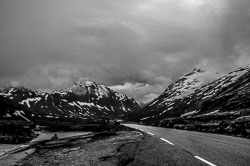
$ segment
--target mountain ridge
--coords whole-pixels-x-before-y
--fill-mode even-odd
[[[196,70],[196,69],[191,72],[186,74],[178,79],[173,83],[157,98],[152,101],[146,106],[143,109],[142,114],[144,114],[142,120],[150,119],[150,116],[160,116],[166,113],[166,118],[168,115],[172,116],[167,112],[172,112],[173,116],[171,117],[176,117],[181,116],[181,113],[187,113],[190,112],[196,113],[200,110],[195,110],[195,108],[199,107],[199,103],[202,101],[212,97],[214,95],[222,88],[227,86],[231,84],[244,74],[249,71],[249,66],[245,66],[247,67],[242,67],[235,70],[207,84],[202,85],[201,81],[194,77],[193,76],[203,72],[202,70]],[[187,84],[186,80],[189,80]],[[183,109],[187,112],[183,112]],[[148,119],[146,115],[148,115]]]
[[[32,116],[38,118],[49,118],[53,119],[66,118],[94,119],[107,118],[121,118],[126,116],[130,112],[134,111],[138,111],[140,108],[139,104],[132,98],[126,96],[115,91],[104,85],[100,85],[92,81],[84,81],[77,80],[72,87],[65,89],[52,91],[51,93],[30,90],[26,88],[20,88],[14,87],[2,90],[0,95],[16,102],[24,106],[32,112]]]
[[[215,80],[196,89],[191,93],[185,96],[174,98],[176,94],[169,88],[165,91],[157,98],[148,105],[142,109],[142,113],[139,118],[139,121],[144,124],[181,129],[216,133],[240,136],[250,138],[250,69],[249,65],[244,67],[241,67]],[[177,82],[181,80],[182,76]]]

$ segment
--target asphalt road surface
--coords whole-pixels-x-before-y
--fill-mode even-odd
[[[160,139],[165,142],[166,142],[166,146],[176,146],[176,148],[180,148],[194,157],[194,160],[199,160],[211,166],[250,166],[250,139],[241,138],[235,137],[216,134],[196,132],[192,131],[181,130],[165,128],[148,126],[133,124],[123,124],[126,126],[138,129],[144,132]]]

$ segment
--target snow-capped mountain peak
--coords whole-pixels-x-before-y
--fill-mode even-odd
[[[78,95],[82,95],[84,96],[88,95],[97,96],[99,98],[108,97],[108,96],[110,92],[109,88],[103,85],[99,85],[96,83],[92,81],[83,81],[81,78],[74,83],[73,87],[69,88],[68,92],[69,91],[70,91]]]
[[[205,70],[199,68],[195,68],[190,72],[185,74],[178,79],[173,83],[169,85],[162,95],[166,96],[169,100],[181,99],[182,98],[187,96],[191,94],[197,89],[201,87],[212,79],[214,80],[218,78],[219,76],[215,71]]]
[[[97,87],[98,86],[95,82],[87,80],[85,80],[82,78],[78,79],[80,80],[75,81],[74,86],[87,87]]]

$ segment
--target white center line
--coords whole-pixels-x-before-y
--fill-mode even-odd
[[[139,129],[140,131],[144,131],[145,130]]]
[[[171,145],[175,145],[173,143],[163,138],[159,138],[162,140],[166,142]]]
[[[150,132],[146,132],[149,133],[147,134],[154,135],[154,134]]]
[[[198,156],[193,156],[198,159],[211,166],[216,166],[216,165]]]

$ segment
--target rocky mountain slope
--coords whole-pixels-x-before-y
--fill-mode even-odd
[[[201,86],[195,86],[201,84],[198,78],[193,79],[195,74],[198,76],[202,71],[195,70],[190,73],[185,75],[169,86],[166,91],[148,105],[143,108],[143,115],[139,118],[142,122],[161,126],[195,130],[202,131],[220,132],[231,133],[242,135],[250,135],[250,70],[249,65],[245,67],[239,68],[216,80],[208,84]]]
[[[73,86],[67,89],[62,90],[58,91],[54,91],[50,93],[35,91],[30,90],[25,88],[16,88],[14,87],[2,90],[0,93],[1,98],[5,98],[21,105],[32,113],[31,115],[33,119],[91,119],[114,118],[121,118],[125,117],[130,113],[134,111],[138,111],[140,108],[137,102],[132,98],[126,96],[126,95],[118,93],[103,85],[99,85],[94,82],[88,81],[77,81]],[[26,112],[22,112],[22,116],[26,117]],[[13,114],[8,114],[10,118],[14,116]],[[4,115],[1,114],[2,118],[3,116],[7,116],[7,114]]]
[[[29,121],[28,117],[29,118],[30,118],[32,113],[26,109],[25,108],[25,107],[20,104],[16,103],[10,99],[6,98],[2,96],[0,96],[0,105],[1,107],[0,116],[2,120],[8,120],[10,117],[13,120]],[[23,116],[24,115],[26,116]]]
[[[178,79],[173,83],[169,85],[167,89],[157,98],[152,101],[146,106],[144,107],[142,112],[141,119],[143,121],[147,121],[153,119],[159,119],[163,117],[172,117],[181,116],[179,115],[183,113],[183,107],[187,108],[192,109],[193,103],[196,99],[191,100],[193,99],[189,96],[191,96],[200,88],[205,84],[205,81],[204,76],[209,74],[209,72],[207,71],[195,68],[194,70],[189,73],[186,74]],[[216,75],[216,72],[212,74]]]

